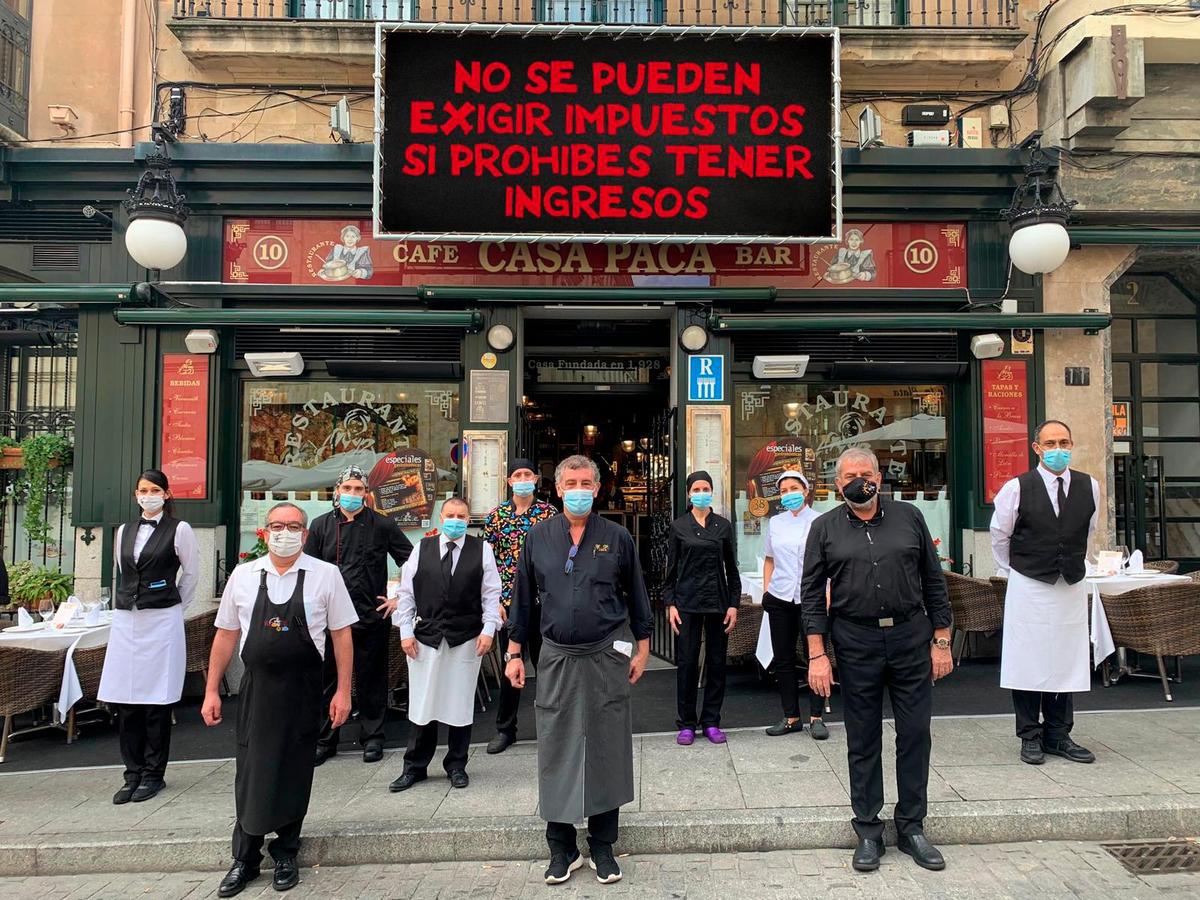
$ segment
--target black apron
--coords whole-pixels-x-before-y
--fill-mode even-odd
[[[265,835],[306,817],[310,797],[317,740],[323,716],[322,685],[323,662],[310,636],[303,603],[304,570],[299,571],[295,590],[285,605],[273,605],[268,598],[267,571],[263,570],[250,627],[240,655],[245,668],[239,691],[235,793],[237,819],[246,835]]]

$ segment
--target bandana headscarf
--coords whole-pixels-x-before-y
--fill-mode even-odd
[[[341,484],[350,479],[354,479],[361,480],[365,485],[367,481],[367,476],[361,467],[351,464],[344,468],[339,477],[338,484]]]

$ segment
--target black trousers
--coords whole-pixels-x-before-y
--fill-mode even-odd
[[[617,841],[619,820],[619,808],[611,810],[588,817],[588,845],[594,850],[597,845],[611,847]],[[546,832],[547,843],[552,854],[556,852],[564,852],[569,855],[577,849],[577,831],[572,823],[548,822]]]
[[[854,828],[859,838],[882,840],[883,825],[877,816],[884,803],[882,757],[882,722],[884,689],[889,693],[896,731],[897,797],[895,820],[899,834],[921,833],[927,809],[927,787],[931,745],[930,726],[932,704],[931,621],[922,614],[912,619],[889,628],[862,626],[834,616],[831,633],[838,662],[848,746],[848,757]]]
[[[681,612],[679,632],[676,642],[677,674],[677,728],[700,729],[719,726],[726,685],[726,662],[728,639],[724,629],[724,612],[708,613]],[[700,671],[701,637],[705,641],[705,680],[703,706],[697,719],[696,705]]]
[[[408,745],[404,757],[404,771],[426,772],[436,752],[439,722],[432,721],[423,726],[410,722]],[[464,726],[448,726],[448,745],[447,752],[443,760],[443,767],[447,773],[457,770],[465,770],[468,757],[472,731],[472,725]]]
[[[766,594],[763,600],[763,609],[767,613],[772,647],[772,669],[778,679],[783,716],[794,719],[800,717],[799,692],[796,658],[796,648],[802,629],[800,604],[785,602]],[[810,691],[808,702],[810,717],[822,718],[824,710],[824,698]]]
[[[233,858],[246,864],[255,870],[261,865],[265,835],[248,835],[237,822],[234,828],[232,840]],[[276,837],[270,842],[269,853],[275,861],[294,858],[298,855],[301,842],[300,836],[303,823],[302,819],[279,828],[276,832]]]
[[[384,742],[384,723],[386,715],[388,695],[389,642],[392,625],[389,618],[367,625],[356,625],[351,628],[354,652],[353,658],[355,706],[358,712],[361,745]],[[325,658],[324,706],[326,713],[337,689],[337,667],[331,639],[327,634]],[[340,729],[333,729],[330,720],[325,718],[318,740],[319,745],[336,747],[340,739]]]
[[[512,686],[507,677],[502,677],[497,708],[497,731],[515,737],[518,729],[518,714],[521,690]],[[540,626],[540,603],[533,603],[530,607],[530,617],[528,625],[526,643],[523,647],[523,655],[532,662],[535,670],[538,664],[542,642],[542,636]],[[506,652],[509,638],[509,632],[507,626],[501,630],[498,640],[501,653]]]
[[[118,727],[120,751],[125,768],[124,776],[126,783],[135,784],[143,780],[159,780],[163,779],[169,756],[172,725],[172,705],[116,704],[118,712]]]
[[[1069,735],[1073,727],[1073,694],[1069,692],[1054,693],[1034,691],[1012,690],[1012,696],[1016,719],[1016,733],[1019,738],[1033,740],[1061,740]]]

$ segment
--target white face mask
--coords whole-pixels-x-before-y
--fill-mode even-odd
[[[296,555],[302,548],[303,541],[301,533],[293,533],[285,530],[281,532],[269,532],[268,541],[268,548],[278,556],[286,558]]]
[[[154,514],[158,512],[164,507],[165,499],[163,495],[159,494],[142,494],[137,496],[136,501],[142,510]]]

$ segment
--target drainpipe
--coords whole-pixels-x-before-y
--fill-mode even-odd
[[[136,43],[136,0],[123,0],[121,20],[121,50],[118,97],[118,115],[119,147],[131,149],[134,145],[134,135],[133,131],[135,111],[134,106],[135,51]]]

